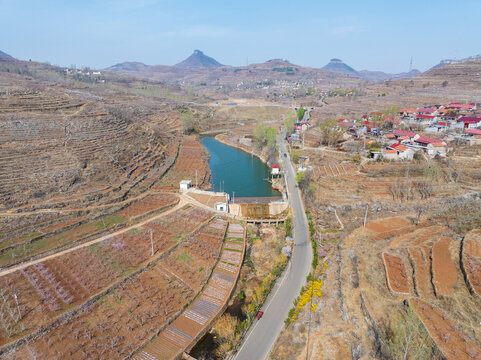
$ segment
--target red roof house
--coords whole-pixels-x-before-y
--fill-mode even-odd
[[[410,138],[412,138],[417,135],[415,132],[412,132],[400,130],[396,130],[392,133],[397,137],[401,137],[406,136]]]
[[[458,122],[463,122],[465,125],[466,128],[469,124],[476,124],[480,122],[481,120],[481,118],[473,117],[462,116],[462,117],[458,119]]]
[[[417,117],[415,118],[422,119],[432,119],[435,117],[431,115],[419,114],[415,116]]]
[[[466,129],[465,132],[466,134],[475,135],[481,135],[481,129]]]

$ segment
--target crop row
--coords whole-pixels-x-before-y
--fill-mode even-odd
[[[191,207],[177,210],[158,220],[150,222],[144,226],[111,238],[107,240],[68,253],[53,260],[49,260],[12,273],[0,278],[0,288],[7,288],[11,297],[16,293],[24,309],[21,321],[27,330],[31,331],[46,323],[53,317],[66,310],[73,304],[78,304],[94,294],[135,270],[151,258],[152,244],[157,255],[177,244],[185,235],[190,233],[212,216],[207,210]],[[152,230],[152,243],[149,237]]]
[[[188,251],[190,243],[197,241],[198,236],[206,232],[212,235],[212,229],[216,229],[218,236],[217,242],[207,241],[219,249],[224,235],[220,226],[224,220],[213,220],[217,228],[206,225],[183,241],[181,246],[166,257],[150,265],[143,271],[135,275],[115,290],[81,311],[77,316],[65,323],[54,326],[49,332],[17,350],[9,359],[22,359],[31,351],[50,357],[83,359],[102,358],[115,358],[128,356],[137,348],[144,343],[188,302],[192,300],[208,276],[199,278],[191,276],[192,270],[188,263],[198,265],[202,263],[206,268],[212,267],[215,259],[205,260],[201,255],[189,254],[193,258],[185,263],[178,257]],[[175,263],[186,265],[173,269],[170,265]],[[188,213],[192,216],[202,210],[196,209]]]

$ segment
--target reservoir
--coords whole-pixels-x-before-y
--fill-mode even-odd
[[[235,191],[235,197],[269,197],[280,196],[280,193],[272,189],[270,183],[265,180],[269,175],[269,168],[257,157],[233,147],[224,144],[218,141],[213,137],[204,137],[201,142],[208,151],[210,155],[209,164],[211,172],[211,178],[212,190],[217,191],[223,191],[227,193],[232,197]]]

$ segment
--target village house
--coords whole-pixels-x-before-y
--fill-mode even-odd
[[[280,175],[280,166],[277,164],[272,164],[271,167],[271,175],[274,176]]]
[[[400,130],[395,130],[393,133],[393,134],[397,140],[398,139],[403,140],[410,139],[414,138],[417,134],[418,133],[406,131]]]
[[[396,143],[389,146],[389,149],[396,151],[398,159],[403,160],[412,160],[414,155],[414,151],[406,146],[401,144]]]
[[[451,103],[446,106],[446,108],[447,108],[466,111],[472,111],[474,108],[475,110],[475,105],[469,104]]]
[[[427,108],[421,108],[417,110],[417,115],[427,115],[434,116],[436,112],[436,110],[435,109]]]
[[[457,120],[458,122],[457,127],[466,128],[479,128],[481,125],[481,118],[474,117],[462,116]]]
[[[386,148],[381,151],[382,158],[386,160],[397,160],[399,159],[398,152],[395,150]]]
[[[469,129],[465,129],[465,136],[470,146],[473,145],[481,145],[481,129],[471,129],[467,128]]]
[[[414,118],[417,113],[417,109],[413,108],[405,108],[400,111],[400,115],[404,118]]]
[[[448,147],[447,149],[447,144],[443,141],[439,139],[428,138],[423,136],[418,135],[412,139],[414,143],[410,146],[414,150],[421,149],[430,157],[438,156],[445,157],[447,153]]]

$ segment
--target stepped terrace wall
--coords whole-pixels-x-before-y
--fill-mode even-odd
[[[0,282],[3,295],[0,301],[0,307],[9,309],[15,305],[14,294],[17,294],[21,316],[8,318],[0,333],[0,346],[32,333],[33,334],[57,319],[66,319],[74,308],[82,307],[84,303],[128,279],[131,274],[141,271],[147,266],[168,254],[172,256],[172,250],[180,246],[188,253],[193,239],[187,236],[209,221],[214,215],[208,211],[194,207],[184,207],[155,220],[146,222],[142,225],[120,234],[100,239],[101,241],[12,272],[0,277]],[[197,250],[209,261],[209,249],[216,246],[216,239],[223,238],[223,230],[214,224],[198,232],[199,241],[206,243],[205,247]],[[181,269],[176,259],[163,261],[168,267],[170,263],[177,269]],[[209,270],[208,263],[199,265]],[[197,254],[187,256],[188,260]],[[192,281],[200,281],[195,276]],[[152,230],[152,243],[149,239]],[[153,245],[154,256],[151,255]],[[200,278],[203,273],[198,271]]]
[[[152,360],[179,359],[184,351],[191,349],[207,331],[216,318],[222,314],[233,291],[239,274],[243,259],[245,248],[245,230],[240,224],[230,224],[220,259],[213,271],[207,285],[203,290],[201,294],[182,314],[151,341],[133,358],[137,360]]]

